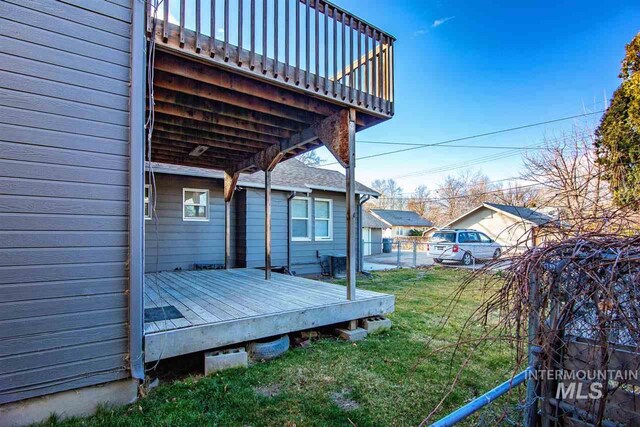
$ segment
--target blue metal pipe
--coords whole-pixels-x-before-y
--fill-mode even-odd
[[[445,427],[452,426],[456,424],[482,408],[492,402],[512,389],[522,384],[528,379],[531,368],[526,369],[511,379],[504,382],[488,392],[432,424],[431,427]]]

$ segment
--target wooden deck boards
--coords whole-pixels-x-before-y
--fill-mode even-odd
[[[394,296],[358,289],[356,301],[346,301],[346,287],[303,278],[274,273],[270,281],[264,280],[264,271],[256,269],[223,270],[147,273],[145,281],[145,308],[173,305],[183,314],[184,318],[145,323],[146,345],[146,362],[279,334],[341,322],[393,311]]]

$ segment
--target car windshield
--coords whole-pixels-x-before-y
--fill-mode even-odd
[[[431,242],[436,243],[455,243],[456,236],[454,232],[437,232],[439,233],[434,233],[431,239]]]

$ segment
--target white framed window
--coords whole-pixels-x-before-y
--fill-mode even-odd
[[[294,197],[291,201],[291,241],[307,241],[311,240],[311,214],[310,203],[311,199],[307,197]]]
[[[315,233],[315,240],[332,240],[333,236],[333,201],[330,199],[324,199],[316,198],[314,201],[314,213],[315,225],[314,229]]]
[[[149,184],[145,184],[144,197],[144,216],[145,220],[149,220],[152,219],[151,204],[150,205],[151,195],[151,188]]]
[[[209,190],[205,189],[201,189],[183,188],[183,221],[209,221]]]
[[[398,226],[395,231],[396,236],[404,236],[404,228],[400,226]]]

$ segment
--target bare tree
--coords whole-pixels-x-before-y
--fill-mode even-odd
[[[498,188],[491,183],[488,177],[479,172],[475,172],[467,170],[454,176],[452,175],[447,176],[438,186],[435,191],[435,197],[430,204],[427,217],[436,224],[441,225],[455,218],[486,201],[492,197],[492,192]]]
[[[429,210],[431,204],[429,196],[430,196],[430,192],[426,186],[421,185],[417,187],[412,196],[407,199],[406,208],[417,213],[422,217],[427,218]]]
[[[403,209],[404,207],[403,190],[394,179],[375,179],[370,186],[381,194],[379,198],[371,203],[375,207],[382,209]]]
[[[592,229],[599,226],[596,219],[606,218],[605,212],[612,207],[612,198],[607,184],[602,178],[603,168],[596,160],[596,155],[593,148],[593,138],[589,132],[575,129],[569,133],[560,137],[547,139],[543,149],[524,155],[524,161],[525,171],[522,177],[538,184],[540,189],[539,198],[540,205],[557,208],[561,220],[574,227],[578,224],[587,229]]]
[[[322,164],[322,160],[315,150],[312,150],[297,156],[298,161],[299,160],[309,166],[318,166]]]
[[[534,187],[526,185],[521,185],[517,183],[509,183],[505,186],[500,186],[500,191],[496,191],[490,200],[509,205],[536,208],[539,204],[539,190]]]

